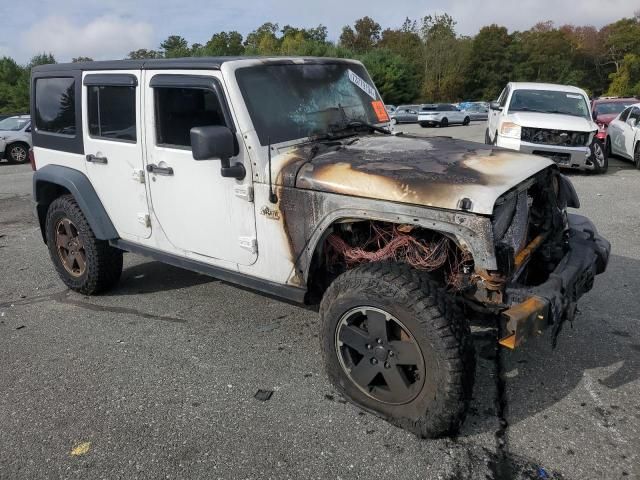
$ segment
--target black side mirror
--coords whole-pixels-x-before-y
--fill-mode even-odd
[[[597,110],[594,109],[592,112],[592,118],[595,122],[597,120],[598,114]]]
[[[490,107],[488,107],[492,110],[498,110],[498,111],[502,110],[502,108],[499,103],[500,102],[494,101],[492,102],[490,102]]]
[[[239,180],[243,179],[247,173],[242,163],[237,163],[231,167],[230,162],[230,158],[238,154],[237,142],[234,134],[227,126],[201,126],[199,127],[193,127],[190,131],[190,135],[192,150],[192,155],[195,160],[200,160],[221,159],[221,176],[235,178]]]

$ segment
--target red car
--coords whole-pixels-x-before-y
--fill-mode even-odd
[[[601,97],[592,101],[591,109],[592,111],[593,119],[597,124],[599,128],[596,137],[604,143],[606,138],[606,133],[609,123],[621,112],[627,107],[640,101],[639,99],[631,97],[626,98],[616,97]]]

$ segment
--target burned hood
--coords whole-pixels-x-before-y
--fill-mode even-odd
[[[537,156],[523,154],[482,144],[441,137],[432,138],[372,135],[353,138],[336,145],[315,147],[315,151],[295,152],[288,154],[297,161],[288,162],[279,176],[280,180],[287,178],[291,184],[297,188],[456,210],[461,210],[465,203],[469,211],[480,214],[491,214],[495,203],[499,196],[541,170],[553,164],[550,160]]]

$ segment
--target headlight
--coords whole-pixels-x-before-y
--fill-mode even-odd
[[[500,134],[504,137],[520,139],[521,137],[521,126],[517,124],[510,122],[504,122],[501,127]]]

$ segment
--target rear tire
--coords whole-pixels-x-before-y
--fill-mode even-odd
[[[15,164],[23,164],[29,161],[28,151],[29,147],[22,143],[16,143],[6,146],[6,157],[9,162]]]
[[[339,276],[328,288],[320,305],[321,331],[321,345],[328,377],[341,394],[363,408],[421,437],[432,438],[455,433],[463,423],[471,396],[475,374],[475,356],[468,323],[461,310],[438,283],[404,264],[388,263],[372,263],[359,266]]]
[[[485,131],[485,144],[487,145],[491,145],[492,143],[489,135],[489,131],[487,128]]]
[[[607,158],[611,158],[613,154],[612,153],[611,146],[610,137],[607,136],[605,140],[605,153],[607,157]]]
[[[427,128],[429,125],[428,124],[424,122],[420,122],[419,125],[423,128]]]
[[[394,125],[396,125],[398,122],[396,118],[392,118],[391,120],[391,124]]]
[[[110,246],[108,242],[96,238],[86,218],[72,195],[64,195],[54,200],[48,208],[46,220],[46,235],[49,252],[54,265],[61,279],[68,287],[85,295],[93,295],[109,289],[117,283],[121,275],[123,264],[123,252]]]
[[[470,117],[466,116],[468,117],[465,117],[462,124],[464,125],[462,126],[468,126],[470,123]]]
[[[440,121],[439,126],[442,127],[447,127],[449,122],[447,118],[444,118]]]
[[[589,148],[591,153],[590,159],[594,166],[593,173],[596,174],[603,174],[607,172],[608,168],[608,158],[605,148],[600,140],[594,138]]]
[[[636,169],[640,170],[640,141],[638,144],[637,142],[634,152],[634,162]]]

